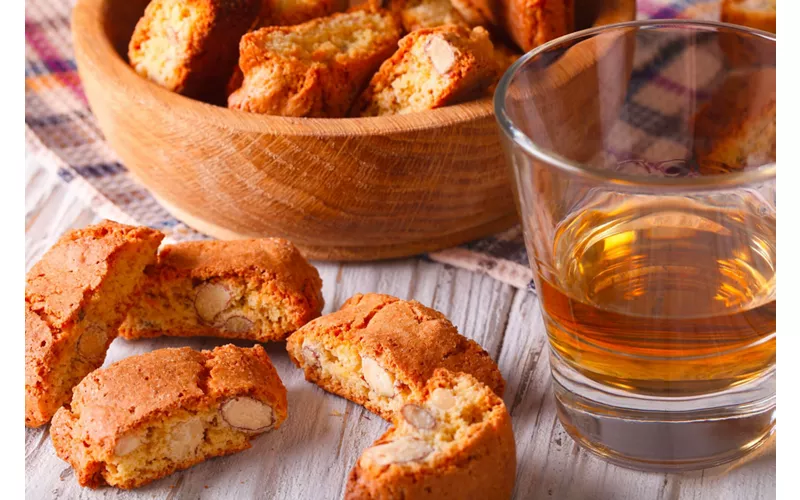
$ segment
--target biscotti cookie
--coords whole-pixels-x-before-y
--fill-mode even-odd
[[[503,393],[505,383],[497,366],[488,353],[477,343],[460,335],[455,326],[440,313],[415,301],[404,301],[391,296],[378,294],[358,294],[346,301],[339,311],[314,320],[290,336],[287,343],[287,349],[293,362],[304,370],[306,379],[326,390],[360,404],[388,420],[409,398],[419,397],[427,381],[438,367],[469,373],[487,385],[499,395]]]
[[[405,36],[400,42],[398,51],[380,67],[355,105],[352,114],[358,116],[379,116],[417,112],[453,104],[481,94],[495,79],[497,68],[493,53],[493,46],[485,29],[478,27],[471,30],[462,26],[446,25],[435,28],[420,29]]]
[[[776,33],[776,6],[777,0],[722,0],[720,17],[721,21],[741,25],[774,33]]]
[[[744,36],[737,32],[720,31],[717,36],[721,48],[725,54],[730,66],[737,68],[752,66],[776,66],[776,53],[774,44],[770,44],[760,36]],[[762,0],[752,0],[748,1],[736,0],[722,2],[720,16],[722,21],[741,25],[774,33],[776,32],[776,1]]]
[[[249,349],[226,345],[210,351],[196,351],[189,348],[163,349],[127,358],[90,374],[76,388],[70,407],[61,408],[53,419],[50,433],[57,455],[72,466],[81,485],[93,488],[105,484],[127,489],[140,486],[213,457],[234,453],[249,448],[252,437],[269,430],[278,428],[287,416],[286,390],[263,348],[258,345]]]
[[[776,157],[776,70],[771,68],[750,70],[731,75],[714,94],[713,99],[701,108],[694,120],[694,154],[701,173],[705,175],[729,173],[774,162]]]
[[[264,7],[262,16],[259,27],[276,26],[290,26],[306,22],[313,19],[326,16],[346,10],[349,4],[348,0],[263,0]]]
[[[541,44],[566,34],[574,30],[575,5],[573,0],[451,0],[453,5],[471,27],[481,25],[496,31],[505,31],[512,40],[525,52]]]
[[[70,401],[73,387],[88,373],[102,365],[109,345],[117,335],[117,330],[135,300],[144,278],[144,268],[155,261],[157,249],[164,235],[152,229],[123,225],[109,220],[96,225],[68,232],[28,271],[25,294],[25,421],[27,427],[37,427],[47,423],[59,407]]]
[[[261,0],[152,0],[137,24],[129,44],[128,54],[130,63],[137,73],[168,89],[190,97],[214,102],[224,98],[225,87],[230,78],[237,61],[239,39],[256,24],[262,5]]]
[[[437,370],[427,384],[419,398],[406,403],[393,419],[393,427],[364,452],[349,475],[345,496],[345,500],[388,499],[402,498],[412,500],[452,498],[462,500],[509,499],[513,490],[516,470],[516,452],[511,420],[503,401],[486,386],[467,374],[455,374],[445,370]]]
[[[571,32],[574,28],[574,0],[499,0],[502,24],[513,41],[525,52],[530,50],[537,46]]]
[[[460,14],[470,26],[482,26],[499,25],[499,21],[498,0],[451,0],[452,5]]]
[[[243,78],[241,86],[228,97],[229,108],[251,112],[275,115],[305,117],[342,117],[346,115],[355,98],[381,63],[393,53],[401,34],[401,28],[393,15],[387,11],[356,10],[310,21],[296,26],[263,28],[245,35],[241,40],[239,65]]]
[[[468,26],[467,22],[459,12],[455,9],[450,0],[391,0],[390,5],[391,10],[401,19],[404,29],[409,32],[425,28],[431,28],[449,24]]]
[[[249,339],[260,342],[285,340],[288,334],[320,315],[324,302],[321,292],[322,283],[318,273],[291,243],[282,239],[266,239],[223,241],[193,241],[167,246],[160,252],[157,265],[146,268],[147,278],[142,290],[141,300],[131,309],[119,332],[122,337],[130,339],[162,336],[208,336]]]

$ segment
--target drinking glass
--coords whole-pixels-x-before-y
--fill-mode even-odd
[[[708,467],[732,460],[762,444],[775,429],[776,268],[775,39],[772,34],[720,23],[660,20],[625,23],[574,33],[541,46],[518,60],[500,81],[495,96],[495,109],[516,191],[525,240],[549,342],[552,383],[561,424],[578,443],[610,461],[638,469],[666,471]]]

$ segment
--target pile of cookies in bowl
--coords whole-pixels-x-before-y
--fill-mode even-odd
[[[347,0],[152,0],[137,24],[128,46],[128,62],[139,74],[168,89],[193,98],[253,113],[294,117],[365,117],[403,114],[437,108],[488,95],[504,71],[526,50],[574,30],[574,0],[531,2],[521,0],[373,0],[350,7]]]
[[[392,427],[361,455],[348,475],[345,499],[392,498],[509,498],[514,487],[516,452],[510,416],[501,398],[506,384],[495,362],[479,344],[461,335],[444,315],[419,303],[377,293],[353,295],[335,312],[321,316],[324,304],[320,274],[290,242],[279,238],[227,241],[193,241],[160,246],[164,235],[157,230],[107,222],[67,232],[28,273],[26,287],[25,426],[40,427],[47,424],[56,454],[71,465],[80,484],[92,488],[108,485],[124,489],[137,488],[205,460],[246,450],[257,436],[278,430],[289,416],[287,390],[261,343],[284,342],[289,357],[311,383],[362,406],[392,423]],[[186,347],[157,349],[102,366],[110,345],[118,335],[130,341],[163,336],[234,338],[252,348],[229,344],[201,351]]]

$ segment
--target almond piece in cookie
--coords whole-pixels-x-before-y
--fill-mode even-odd
[[[471,30],[462,26],[446,25],[435,28],[421,29],[410,33],[400,41],[398,51],[381,66],[354,107],[351,114],[359,116],[379,116],[417,112],[453,104],[483,93],[496,77],[497,67],[493,53],[493,46],[486,31],[479,27]]]
[[[504,389],[504,381],[494,361],[477,343],[460,335],[455,327],[442,314],[415,301],[404,301],[388,295],[373,294],[359,295],[349,298],[339,311],[314,320],[290,336],[287,342],[287,349],[293,362],[304,370],[306,379],[333,393],[360,404],[388,420],[410,399],[419,398],[427,381],[438,367],[470,373],[501,395]]]
[[[233,109],[264,114],[303,117],[344,117],[356,97],[382,62],[393,53],[401,33],[401,28],[393,15],[387,11],[356,10],[317,19],[296,26],[263,28],[245,35],[241,40],[239,65],[242,75],[241,86],[228,96],[228,106]]]
[[[468,26],[467,22],[453,5],[450,0],[391,0],[390,5],[390,9],[401,19],[404,29],[408,32],[414,31],[419,29],[436,27],[448,24]]]
[[[249,448],[250,442],[256,435],[279,427],[288,415],[286,390],[263,348],[258,345],[248,349],[226,344],[211,351],[196,351],[189,348],[162,349],[124,359],[88,375],[77,387],[70,407],[61,408],[54,417],[50,433],[57,455],[72,466],[81,485],[94,488],[106,484],[126,489],[138,487],[213,457],[230,454]]]
[[[170,90],[193,98],[214,102],[224,99],[224,91],[236,65],[239,39],[257,22],[262,6],[261,0],[152,0],[137,24],[129,44],[128,57],[131,65],[137,73]]]
[[[164,247],[159,255],[157,264],[147,268],[141,300],[131,309],[125,322],[120,328],[120,336],[130,339],[164,336],[208,336],[249,339],[260,342],[285,340],[286,336],[321,313],[324,303],[321,292],[322,284],[318,272],[289,241],[276,238],[250,240],[184,242]]]
[[[161,232],[147,228],[129,226],[109,221],[100,224],[68,232],[28,271],[25,294],[25,422],[27,427],[37,427],[47,423],[59,407],[71,400],[73,387],[90,372],[103,364],[107,350],[131,306],[138,300],[139,291],[145,279],[144,268],[155,261],[157,249],[164,236]]]
[[[344,500],[386,499],[391,498],[426,499],[455,498],[462,500],[509,499],[514,486],[516,467],[516,451],[510,416],[502,400],[488,387],[467,374],[438,369],[418,397],[405,404],[393,419],[393,427],[364,452],[350,473]]]

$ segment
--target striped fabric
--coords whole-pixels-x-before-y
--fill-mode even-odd
[[[131,224],[146,225],[166,232],[170,241],[206,238],[172,216],[156,202],[146,189],[133,178],[106,143],[90,111],[80,83],[73,54],[70,32],[70,12],[75,0],[26,0],[26,60],[25,73],[26,105],[26,151],[43,165],[57,173],[61,180],[82,196],[99,216]],[[501,234],[421,257],[488,274],[494,278],[521,288],[532,288],[532,281],[520,228],[513,228]],[[633,89],[636,106],[631,106],[627,129],[618,131],[622,134],[640,134],[644,143],[648,133],[667,131],[679,110],[659,109],[645,103],[649,86],[654,85],[681,91],[680,84],[671,79],[669,69],[670,57],[676,49],[667,45],[652,48],[650,63],[637,67]],[[665,18],[688,17],[711,19],[718,18],[717,2],[706,0],[639,0],[639,18]],[[679,149],[684,146],[676,143],[669,146]]]

